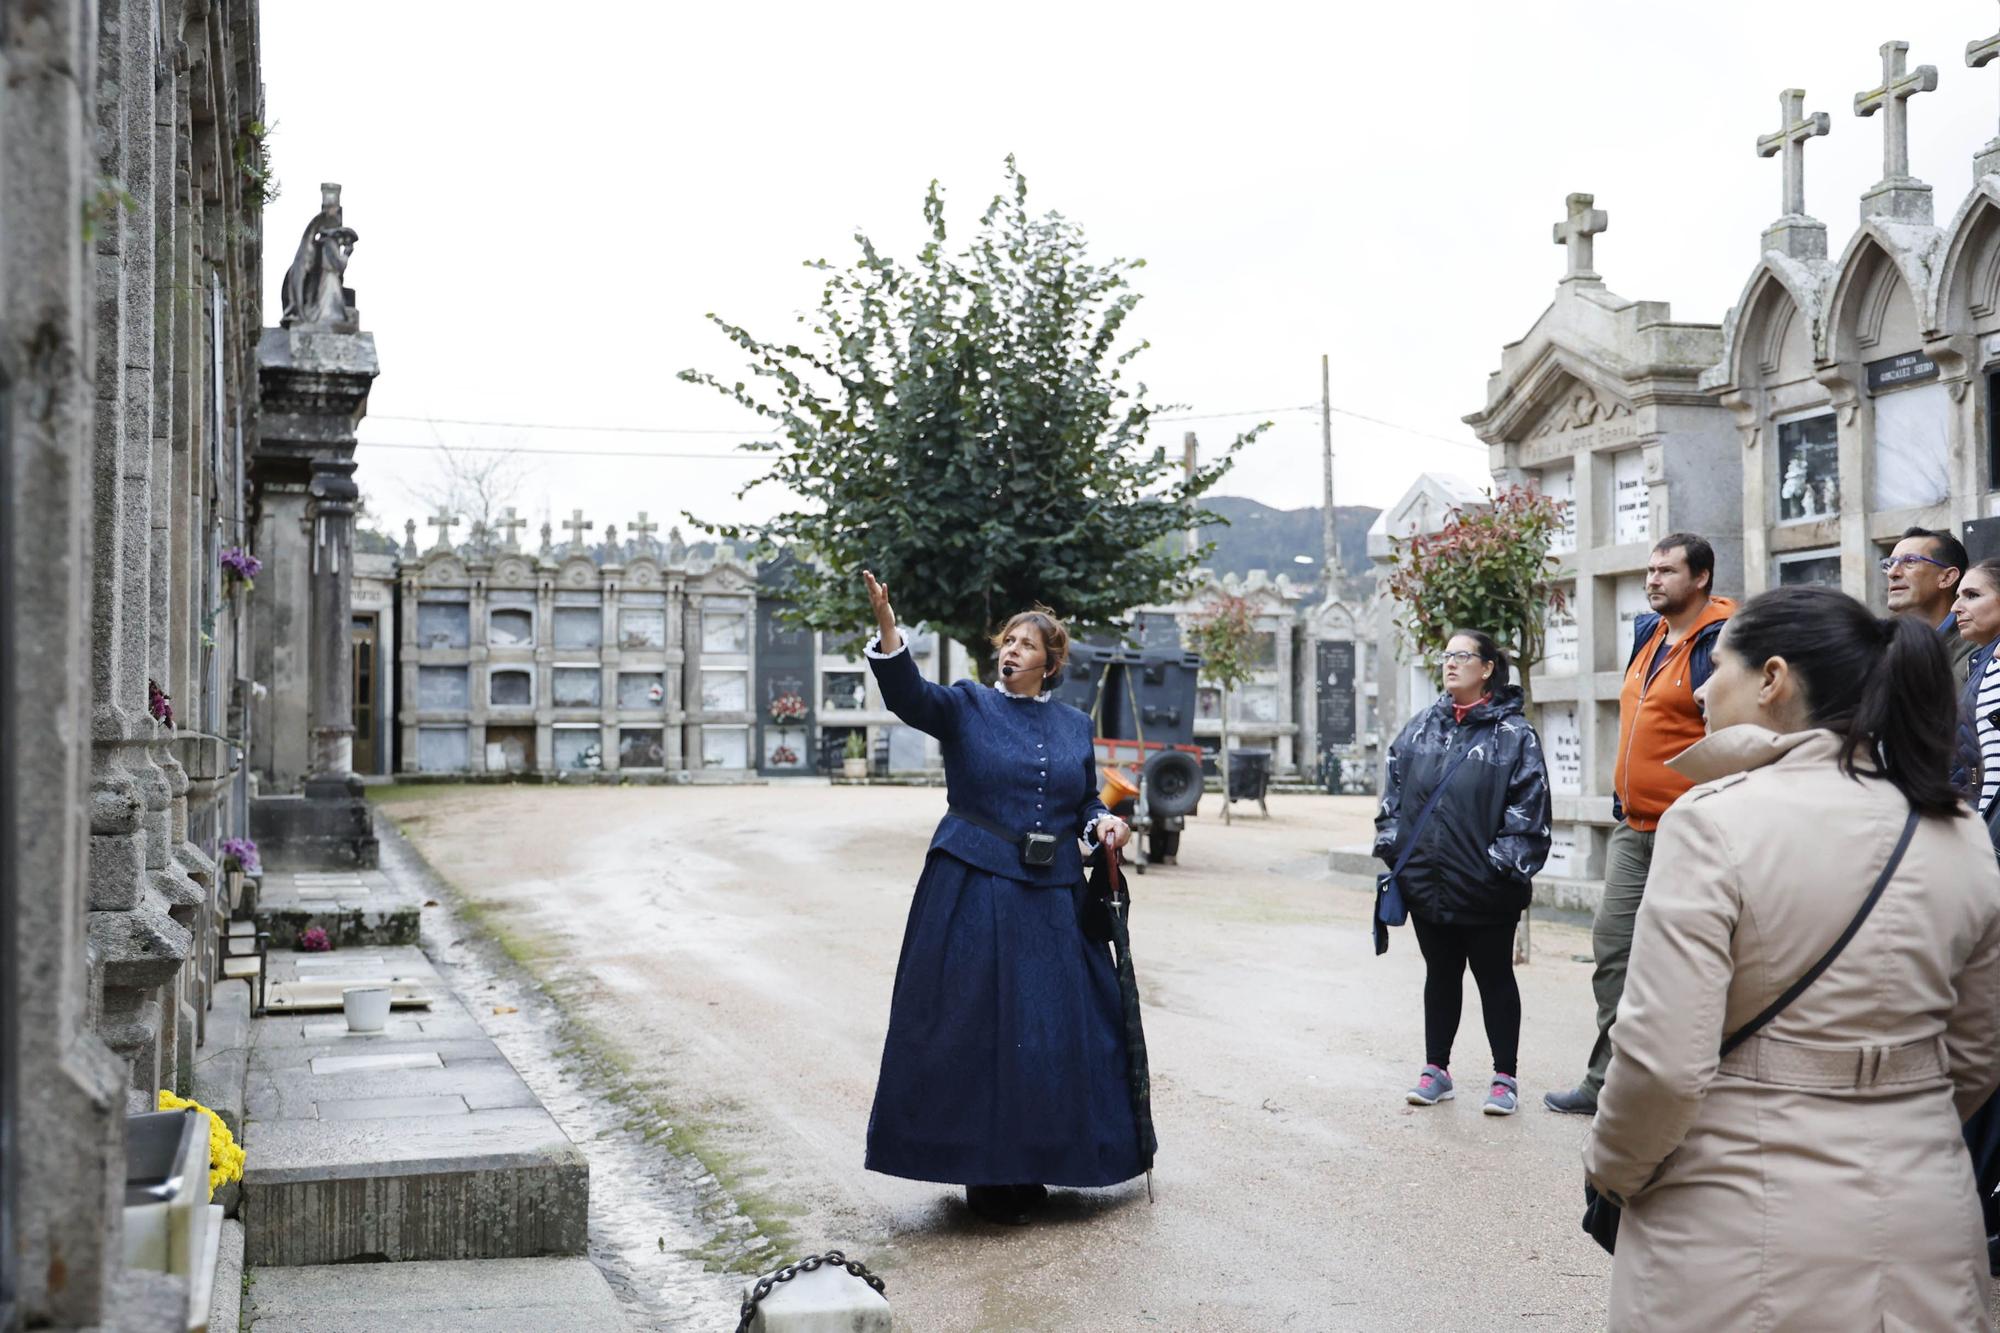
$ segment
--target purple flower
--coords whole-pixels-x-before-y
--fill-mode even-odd
[[[170,698],[154,681],[148,680],[148,709],[151,716],[157,721],[170,728],[174,725],[173,712]]]
[[[328,952],[332,950],[332,944],[327,933],[323,928],[314,926],[301,931],[298,941],[299,950],[306,952]]]
[[[219,558],[219,562],[223,569],[235,577],[247,581],[255,578],[261,571],[261,561],[242,547],[233,546],[222,549]]]
[[[254,840],[246,838],[229,838],[222,841],[220,849],[224,857],[235,862],[238,869],[250,874],[257,874],[261,872],[261,866],[258,848]]]

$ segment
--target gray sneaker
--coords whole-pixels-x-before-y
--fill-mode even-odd
[[[1518,1109],[1519,1086],[1516,1078],[1495,1072],[1489,1091],[1482,1108],[1484,1114],[1499,1116],[1513,1115]]]
[[[1452,1079],[1447,1071],[1435,1065],[1426,1064],[1417,1082],[1406,1094],[1406,1101],[1412,1105],[1431,1106],[1455,1096]]]

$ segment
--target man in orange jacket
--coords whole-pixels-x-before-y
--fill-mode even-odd
[[[1617,820],[1607,848],[1603,895],[1593,923],[1593,988],[1598,1008],[1598,1034],[1586,1074],[1575,1089],[1544,1094],[1548,1109],[1569,1114],[1593,1115],[1611,1054],[1609,1034],[1622,993],[1634,928],[1652,858],[1656,826],[1667,809],[1692,784],[1665,764],[1705,736],[1705,722],[1694,695],[1712,671],[1714,644],[1735,603],[1712,595],[1714,555],[1711,545],[1697,534],[1675,533],[1663,538],[1650,553],[1645,589],[1651,612],[1638,617],[1621,695],[1613,813]]]

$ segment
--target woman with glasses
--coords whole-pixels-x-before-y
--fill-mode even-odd
[[[1986,560],[1965,571],[1951,610],[1959,638],[1974,646],[1960,700],[1960,790],[1986,820],[1996,845],[2000,848],[2000,828],[1995,828],[1995,815],[2000,808],[2000,718],[2000,657],[1994,646],[2000,639],[2000,560]]]
[[[1462,629],[1450,638],[1443,659],[1444,694],[1406,725],[1389,751],[1373,853],[1391,867],[1426,964],[1424,996],[1426,1063],[1406,1098],[1413,1105],[1430,1106],[1455,1097],[1450,1061],[1463,1003],[1463,976],[1469,966],[1477,984],[1494,1067],[1483,1109],[1489,1115],[1512,1115],[1519,1107],[1517,1061],[1522,1006],[1513,970],[1513,935],[1551,844],[1549,787],[1538,736],[1523,714],[1523,690],[1510,683],[1509,658],[1489,634]]]

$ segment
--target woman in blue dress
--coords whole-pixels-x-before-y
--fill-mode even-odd
[[[863,573],[880,634],[865,650],[886,705],[903,721],[941,741],[950,807],[933,838],[907,920],[867,1143],[867,1168],[895,1176],[965,1185],[969,1207],[987,1220],[1023,1224],[1051,1185],[1101,1188],[1145,1172],[1129,1086],[1120,992],[1108,946],[1089,941],[1078,923],[1084,875],[1079,840],[1115,849],[1129,839],[1129,828],[1097,799],[1091,720],[1046,692],[1067,660],[1068,636],[1056,617],[1040,609],[1014,616],[994,639],[1003,678],[990,687],[962,679],[948,688],[922,679],[896,623],[885,586]]]

